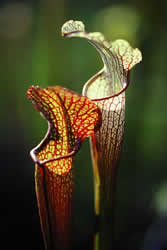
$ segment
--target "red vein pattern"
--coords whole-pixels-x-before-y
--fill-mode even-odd
[[[108,100],[103,100],[95,101],[99,108],[103,111],[102,114],[102,123],[101,127],[95,134],[96,147],[98,152],[99,173],[101,177],[101,181],[104,182],[111,183],[108,179],[112,177],[113,173],[112,173],[118,163],[124,131],[125,115],[125,93],[123,93],[118,96],[107,99]],[[108,176],[107,181],[104,177]],[[111,194],[107,194],[109,195],[108,200],[109,198]]]
[[[139,49],[133,49],[127,41],[119,39],[113,42],[107,41],[102,33],[96,32],[90,33],[85,31],[85,25],[80,21],[75,21],[71,20],[62,25],[62,35],[68,37],[78,37],[83,38],[93,45],[100,54],[104,64],[104,68],[90,79],[84,86],[83,91],[83,95],[88,97],[96,103],[102,114],[102,124],[99,130],[95,132],[91,139],[91,146],[95,180],[97,180],[95,191],[95,213],[100,215],[100,244],[99,249],[107,250],[111,248],[111,234],[113,223],[113,201],[115,192],[116,172],[119,161],[122,141],[123,139],[125,116],[125,90],[129,84],[129,70],[142,60],[142,56]],[[100,201],[100,209],[99,206],[99,199]]]
[[[96,164],[98,169],[100,180],[100,229],[100,234],[99,249],[110,249],[111,245],[111,234],[113,237],[114,225],[114,210],[115,190],[117,171],[119,163],[120,156],[123,139],[125,118],[125,93],[123,93],[118,96],[110,98],[106,100],[99,100],[95,102],[102,111],[102,124],[99,130],[95,134],[92,138],[92,148],[93,154],[97,156],[96,159]]]
[[[34,104],[35,108],[41,112],[44,117],[48,120],[49,125],[47,134],[41,143],[31,151],[31,156],[36,163],[35,168],[35,183],[37,199],[43,235],[46,249],[49,250],[63,250],[68,249],[70,242],[70,233],[71,223],[72,203],[73,185],[74,181],[73,176],[73,155],[78,151],[81,144],[85,137],[93,135],[95,130],[100,126],[100,112],[96,105],[86,97],[81,96],[72,91],[70,91],[59,86],[53,87],[49,87],[44,89],[33,86],[28,89],[27,94]]]

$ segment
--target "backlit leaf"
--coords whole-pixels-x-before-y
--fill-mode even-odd
[[[59,86],[54,87],[50,87],[43,89],[38,87],[32,86],[27,92],[29,98],[31,98],[34,104],[35,108],[41,112],[42,114],[48,121],[49,126],[47,134],[43,141],[35,148],[33,152],[36,157],[36,161],[41,162],[41,165],[45,165],[51,170],[60,175],[67,173],[70,168],[71,162],[71,157],[66,158],[70,154],[75,154],[83,140],[87,137],[91,136],[94,132],[95,127],[96,128],[99,117],[99,111],[96,105],[87,98],[79,95],[73,92],[63,88]],[[54,160],[59,157],[59,161]]]
[[[93,136],[95,130],[100,126],[100,112],[95,103],[94,103],[86,97],[81,96],[72,91],[70,91],[59,86],[44,88],[45,89],[33,86],[28,89],[27,94],[34,104],[35,108],[41,112],[42,116],[48,120],[48,130],[46,135],[40,144],[31,151],[31,156],[35,163],[35,185],[42,230],[46,249],[49,250],[56,250],[54,249],[64,250],[70,248],[70,238],[72,210],[72,202],[74,181],[73,176],[73,159],[75,154],[79,149],[85,137]]]
[[[83,22],[71,20],[67,22],[62,26],[62,35],[69,37],[78,37],[83,38],[87,40],[98,50],[100,54],[104,64],[104,68],[96,75],[90,80],[88,86],[86,83],[83,94],[85,91],[87,96],[92,99],[103,98],[111,96],[117,94],[127,87],[128,83],[128,71],[134,66],[142,60],[141,52],[137,49],[133,49],[127,41],[119,39],[113,42],[108,42],[105,38],[101,33],[97,32],[89,33],[85,31],[85,28]]]
[[[100,244],[99,249],[111,249],[111,234],[113,223],[113,208],[114,192],[115,188],[117,167],[119,162],[121,147],[123,139],[125,118],[125,91],[129,84],[129,71],[138,63],[143,59],[139,49],[133,49],[127,41],[119,39],[113,42],[107,41],[103,35],[99,32],[89,33],[85,31],[85,27],[82,22],[70,20],[62,26],[62,35],[68,37],[76,37],[83,38],[93,45],[100,54],[104,64],[104,68],[87,81],[83,88],[83,95],[88,97],[97,104],[102,114],[102,124],[99,130],[95,132],[95,135],[92,135],[91,141],[92,158],[94,170],[95,182],[95,210],[96,214],[100,214]]]

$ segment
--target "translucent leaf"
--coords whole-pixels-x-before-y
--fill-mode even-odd
[[[60,175],[68,172],[71,167],[72,158],[67,156],[73,155],[78,149],[85,137],[91,136],[94,132],[98,118],[98,110],[97,106],[86,97],[77,94],[73,92],[63,88],[59,86],[53,87],[49,87],[44,89],[37,87],[33,86],[27,91],[29,99],[30,97],[34,104],[35,108],[41,112],[44,117],[48,120],[49,126],[47,134],[43,141],[34,149],[33,154],[37,161],[42,162],[39,164],[43,165],[45,164],[49,169]],[[55,159],[59,158],[59,160]]]
[[[125,90],[128,86],[129,82],[129,71],[138,63],[142,60],[141,52],[137,49],[133,49],[127,41],[119,39],[113,42],[108,42],[100,32],[88,33],[85,30],[84,25],[80,22],[71,20],[71,21],[65,23],[62,28],[62,35],[69,37],[77,37],[84,38],[94,46],[100,54],[104,64],[104,68],[87,81],[83,88],[83,95],[88,97],[96,103],[102,114],[102,123],[100,127],[90,139],[95,182],[95,213],[100,216],[100,232],[99,249],[111,249],[111,236],[113,228],[113,210],[117,169],[119,162],[122,143],[123,139],[125,118]]]
[[[35,183],[36,193],[42,229],[46,250],[52,250],[57,249],[61,250],[68,249],[70,242],[72,211],[72,203],[74,182],[73,171],[73,156],[79,149],[81,144],[85,137],[92,136],[99,125],[98,122],[100,115],[99,110],[95,103],[94,103],[86,97],[81,96],[72,91],[70,91],[59,86],[44,88],[45,89],[33,86],[28,89],[27,94],[34,104],[35,108],[41,112],[42,116],[48,120],[48,130],[46,135],[40,144],[31,151],[31,155],[35,163]]]
[[[92,99],[103,98],[118,94],[119,92],[123,91],[123,89],[127,87],[128,83],[128,72],[131,68],[142,60],[141,52],[137,49],[132,48],[127,41],[123,40],[117,40],[113,42],[108,42],[105,38],[101,33],[97,32],[91,33],[86,33],[83,22],[71,20],[67,22],[62,26],[62,35],[69,37],[79,37],[87,39],[99,52],[101,56],[104,63],[104,68],[96,75],[89,82],[89,86],[85,86],[88,97]]]

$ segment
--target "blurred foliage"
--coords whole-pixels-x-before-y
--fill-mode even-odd
[[[99,31],[104,33],[108,39],[113,40],[119,38],[127,39],[134,47],[139,47],[143,54],[143,62],[135,67],[131,75],[131,83],[127,91],[126,118],[126,125],[124,142],[118,178],[116,221],[116,239],[117,249],[140,249],[147,242],[147,250],[152,249],[160,249],[159,246],[166,247],[161,227],[162,218],[167,218],[167,164],[166,153],[167,139],[166,132],[167,124],[166,107],[167,79],[166,60],[167,50],[166,15],[167,1],[124,0],[86,1],[49,0],[25,1],[2,1],[0,8],[0,62],[1,96],[0,100],[1,110],[1,150],[2,158],[1,171],[2,223],[1,232],[10,235],[11,241],[5,243],[7,249],[14,246],[22,250],[22,244],[18,238],[18,234],[26,244],[25,249],[39,249],[43,248],[35,198],[33,178],[33,164],[28,154],[29,150],[37,144],[43,137],[47,129],[47,124],[33,108],[26,96],[26,90],[31,85],[38,85],[42,87],[59,84],[81,93],[83,84],[96,72],[102,67],[102,62],[94,49],[84,41],[76,39],[68,40],[61,37],[61,26],[67,20],[71,19],[82,20],[86,25],[88,31]],[[91,236],[93,229],[93,189],[91,164],[87,141],[77,156],[75,203],[74,208],[75,213],[74,230],[76,237],[74,244],[75,249],[81,244],[87,249],[92,249]],[[148,243],[144,236],[154,240],[156,248]],[[167,223],[162,223],[163,231],[167,230]],[[158,226],[152,226],[158,221]],[[27,234],[29,238],[27,243]]]

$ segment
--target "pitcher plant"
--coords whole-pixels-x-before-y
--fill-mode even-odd
[[[32,85],[27,92],[28,97],[32,100],[34,106],[48,122],[48,130],[46,135],[40,144],[31,150],[30,154],[35,164],[35,185],[37,200],[39,211],[42,231],[46,250],[63,250],[70,249],[72,210],[72,206],[74,183],[74,156],[78,151],[84,139],[94,134],[94,132],[100,125],[100,112],[96,104],[94,103],[86,97],[79,95],[72,91],[63,88],[59,86],[45,88],[43,89]]]
[[[123,139],[125,119],[125,91],[129,84],[129,72],[134,66],[142,60],[142,56],[139,49],[133,49],[127,41],[120,39],[112,42],[108,41],[101,33],[97,32],[90,33],[86,32],[84,24],[80,21],[75,21],[71,20],[62,25],[62,35],[70,38],[75,37],[83,38],[93,45],[100,54],[104,64],[103,70],[101,70],[85,83],[82,94],[86,96],[96,104],[100,110],[102,115],[102,126],[91,136],[90,143],[94,174],[95,214],[99,216],[99,232],[95,238],[95,249],[106,250],[111,249],[112,242],[114,218],[113,214],[114,210],[114,199],[116,183],[116,175],[120,157],[121,147]]]

